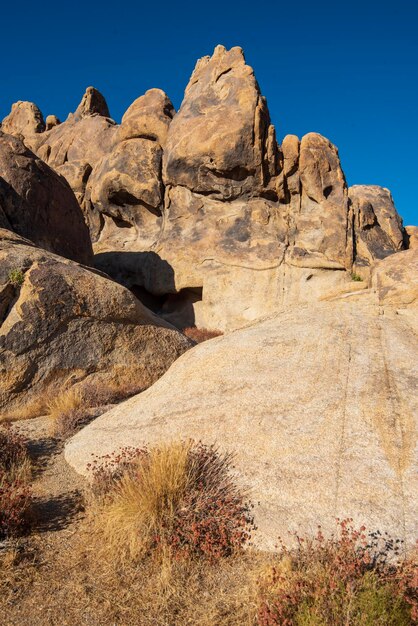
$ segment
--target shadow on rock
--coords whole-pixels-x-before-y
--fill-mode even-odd
[[[195,322],[194,304],[202,299],[202,286],[195,285],[176,291],[175,276],[172,266],[153,251],[137,252],[116,252],[106,252],[95,255],[95,268],[107,274],[115,280],[126,287],[150,310],[175,326],[182,328],[193,326]]]

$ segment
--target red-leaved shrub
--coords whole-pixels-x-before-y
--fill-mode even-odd
[[[148,449],[125,449],[116,455],[110,455],[91,464],[93,493],[100,502],[100,510],[96,517],[110,543],[122,551],[128,546],[132,557],[147,553],[161,547],[167,547],[178,556],[204,556],[212,559],[228,555],[239,549],[249,540],[253,526],[252,508],[236,485],[232,471],[233,456],[203,444],[179,443]]]
[[[0,426],[0,540],[19,533],[24,529],[28,521],[28,514],[32,497],[28,481],[30,474],[30,464],[25,439],[8,426]]]
[[[210,339],[223,335],[223,332],[219,330],[214,330],[194,327],[188,327],[183,329],[183,333],[189,338],[197,343],[201,343]]]
[[[336,534],[326,540],[320,528],[314,540],[296,536],[297,547],[291,551],[281,542],[277,562],[260,582],[258,622],[260,626],[349,626],[353,625],[410,626],[417,617],[417,599],[416,594],[417,572],[416,561],[402,561],[399,557],[401,542],[382,535],[378,532],[367,534],[364,525],[356,530],[351,519],[339,521]]]

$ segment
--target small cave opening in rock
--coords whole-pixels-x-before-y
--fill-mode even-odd
[[[209,170],[212,175],[217,178],[221,178],[231,180],[238,182],[241,182],[245,180],[249,177],[255,175],[255,170],[246,168],[241,166],[237,166],[228,170],[218,170],[214,169]]]
[[[149,204],[142,199],[135,196],[125,189],[116,189],[111,191],[108,195],[108,199],[109,203],[117,207],[123,208],[128,207],[143,207],[151,213],[157,217],[162,217],[162,212],[160,207],[155,207]]]
[[[138,200],[135,196],[124,189],[117,189],[109,192],[109,202],[117,206],[121,206],[121,207],[129,205],[134,205],[138,204]]]
[[[135,285],[130,288],[133,294],[149,309],[154,313],[178,328],[183,329],[195,325],[195,314],[194,305],[198,302],[202,301],[203,295],[203,287],[197,287],[183,288],[177,293],[159,294],[157,295],[150,292],[142,286]]]
[[[120,217],[117,217],[113,215],[103,213],[105,214],[102,215],[108,215],[112,220],[115,225],[119,228],[132,228],[133,226],[131,223],[125,220]]]
[[[331,185],[326,187],[325,187],[323,191],[324,197],[327,199],[331,194],[333,190],[333,186]]]

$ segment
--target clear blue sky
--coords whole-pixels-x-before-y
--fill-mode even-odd
[[[127,1],[109,4],[93,0],[82,2],[33,2],[10,0],[2,4],[0,48],[1,70],[0,119],[8,113],[12,102],[20,99],[36,102],[45,115],[53,113],[63,119],[75,109],[86,87],[93,84],[106,96],[112,117],[118,121],[130,103],[150,87],[164,88],[177,109],[196,59],[212,52],[216,44],[243,46],[248,64],[253,66],[263,93],[266,97],[279,140],[287,133],[302,135],[310,131],[321,132],[337,145],[349,184],[378,184],[390,188],[405,223],[418,223],[417,176],[418,128],[418,0],[319,0],[240,2],[209,0],[192,2],[159,0],[153,2]]]

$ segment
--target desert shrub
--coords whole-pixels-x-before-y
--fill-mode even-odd
[[[234,482],[232,471],[232,456],[202,444],[182,443],[174,443],[149,449],[133,450],[126,449],[119,458],[119,463],[114,463],[114,457],[106,457],[103,465],[99,462],[91,466],[93,477],[93,489],[98,496],[94,515],[99,531],[103,533],[107,544],[115,553],[135,559],[159,551],[169,550],[175,556],[199,556],[214,559],[236,553],[250,537],[253,521],[250,505]]]
[[[362,282],[363,280],[361,276],[355,273],[352,273],[351,276],[352,281],[358,282]]]
[[[207,340],[223,335],[222,331],[218,330],[214,330],[204,329],[193,327],[188,327],[183,329],[183,333],[189,338],[197,343],[201,343]]]
[[[326,540],[320,529],[313,540],[297,537],[297,549],[291,550],[281,544],[277,561],[260,582],[260,602],[258,619],[260,626],[357,626],[409,626],[416,617],[416,599],[413,594],[416,581],[416,562],[401,563],[398,559],[400,543],[377,533],[366,535],[364,526],[357,530],[352,524],[352,520],[345,520],[338,523],[337,534]]]
[[[0,540],[19,533],[24,529],[28,521],[28,514],[31,502],[31,491],[28,485],[31,470],[31,466],[25,440],[8,426],[0,426]]]
[[[49,415],[51,419],[51,431],[53,435],[60,437],[65,437],[76,431],[77,428],[86,416],[85,407],[80,389],[76,387],[72,387],[51,398],[47,403]]]
[[[91,485],[91,494],[94,501],[105,500],[113,491],[115,487],[125,474],[130,474],[134,473],[140,457],[148,454],[147,448],[124,447],[118,451],[104,456],[95,458],[87,466],[92,478]]]
[[[0,425],[0,472],[5,473],[11,478],[23,478],[22,473],[26,474],[29,461],[26,442],[24,438],[11,428],[8,424]]]
[[[22,285],[24,281],[24,272],[20,269],[13,269],[9,271],[8,277],[10,282],[13,286],[18,287]]]
[[[51,420],[51,431],[54,436],[66,439],[98,415],[97,410],[107,405],[115,403],[142,391],[144,387],[123,385],[115,382],[101,385],[90,383],[83,385],[71,387],[52,397],[47,402],[48,410]]]
[[[10,482],[2,477],[0,477],[0,540],[19,534],[27,527],[29,519],[29,512],[32,499],[32,493],[27,483],[21,481],[17,481]]]

